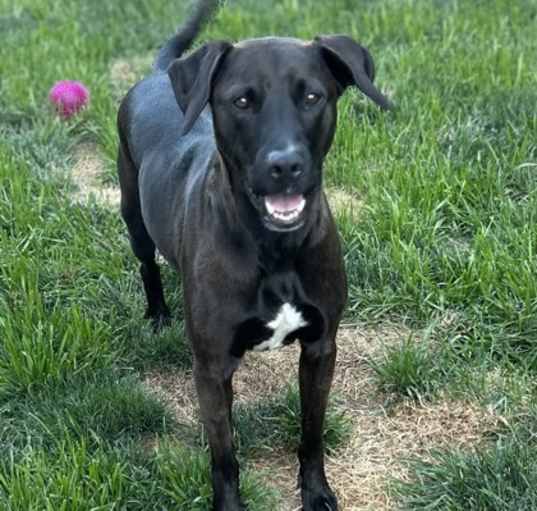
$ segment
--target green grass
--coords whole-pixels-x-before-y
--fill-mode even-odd
[[[290,385],[280,394],[266,398],[253,405],[240,405],[235,408],[234,415],[234,422],[236,438],[236,443],[240,453],[247,455],[284,448],[295,452],[299,445],[301,428],[300,397],[297,385]],[[345,414],[341,406],[338,406],[337,398],[332,397],[326,413],[324,429],[324,442],[327,452],[333,452],[348,440],[351,430],[350,420]]]
[[[535,72],[537,4],[532,0],[381,0],[377,1],[335,0],[329,6],[318,0],[229,0],[202,37],[236,39],[274,34],[309,38],[320,33],[349,33],[369,47],[376,61],[378,84],[393,97],[398,110],[385,115],[356,91],[349,91],[341,101],[337,135],[325,168],[326,183],[351,191],[363,204],[358,215],[339,212],[337,218],[345,250],[350,289],[347,319],[375,323],[390,319],[414,329],[408,340],[370,361],[381,389],[387,396],[434,400],[441,392],[474,399],[499,409],[519,426],[495,443],[472,452],[438,454],[433,464],[413,464],[410,484],[398,497],[404,509],[531,509],[537,499],[533,462],[535,447],[520,436],[532,417],[515,415],[534,398],[537,363],[537,166]],[[98,204],[78,205],[70,201],[73,148],[83,140],[96,143],[107,164],[102,180],[115,183],[114,164],[117,142],[115,120],[118,101],[127,84],[112,82],[110,71],[117,59],[137,59],[137,76],[149,67],[147,59],[182,20],[186,7],[170,0],[93,1],[71,0],[0,0],[2,47],[0,79],[0,507],[11,510],[72,509],[160,509],[164,508],[205,509],[208,501],[207,458],[202,450],[166,442],[155,454],[141,448],[148,438],[178,434],[170,410],[139,383],[146,369],[189,370],[192,360],[182,332],[181,295],[177,279],[169,269],[164,270],[166,293],[175,313],[174,326],[155,336],[142,318],[144,307],[140,278],[118,214]],[[291,444],[297,442],[297,393],[237,410],[238,442],[246,454],[274,443]],[[81,79],[91,88],[91,108],[67,123],[56,120],[47,102],[48,90],[57,79]],[[253,509],[269,509],[274,498],[257,479],[245,477],[244,484]],[[345,438],[346,422],[337,415],[327,421],[333,447]],[[506,385],[490,384],[490,374],[505,374]]]
[[[157,480],[162,480],[164,494],[168,497],[170,504],[176,505],[180,509],[191,509],[195,511],[202,511],[210,508],[212,492],[211,487],[209,462],[207,454],[189,450],[181,447],[177,448],[165,444],[159,449],[156,459]],[[277,497],[274,491],[266,488],[262,481],[262,473],[254,475],[245,470],[241,472],[241,492],[243,500],[249,508],[261,511],[273,510]]]
[[[426,461],[414,459],[410,463],[414,479],[410,482],[398,482],[394,484],[394,492],[400,497],[402,504],[401,509],[420,510],[457,511],[461,509],[472,511],[529,511],[537,507],[537,495],[535,491],[537,468],[537,446],[535,442],[535,411],[533,407],[530,413],[512,430],[500,436],[492,446],[471,451],[438,451],[433,453],[432,460]]]
[[[201,511],[209,508],[211,499],[209,461],[206,453],[191,450],[182,446],[168,444],[150,454],[138,454],[135,444],[119,449],[101,445],[91,447],[84,441],[74,441],[68,435],[58,441],[53,452],[40,449],[27,449],[19,461],[6,456],[0,463],[0,505],[2,509],[35,511],[48,510],[68,510],[79,511],[123,509],[141,510],[154,509],[188,509],[194,511]],[[260,511],[272,510],[276,499],[274,492],[265,489],[258,476],[247,472],[242,474],[241,483],[242,494],[245,502]]]
[[[427,345],[408,339],[400,345],[388,349],[380,360],[371,360],[370,363],[376,374],[378,383],[383,391],[407,397],[418,398],[433,393],[439,379],[439,365],[432,350]]]
[[[75,439],[89,441],[91,446],[96,441],[104,439],[113,444],[134,439],[141,440],[150,435],[163,434],[174,430],[175,422],[172,416],[161,403],[154,398],[133,376],[126,376],[110,371],[101,371],[87,379],[75,378],[59,386],[50,387],[20,399],[6,401],[0,408],[0,417],[2,425],[0,432],[0,451],[5,455],[10,450],[15,449],[20,451],[27,447],[53,448],[62,436],[66,434]]]

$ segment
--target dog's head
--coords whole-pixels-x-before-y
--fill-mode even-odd
[[[248,200],[259,214],[266,228],[276,231],[292,231],[304,225],[309,214],[318,202],[322,180],[322,164],[333,140],[337,120],[336,102],[347,87],[354,85],[384,109],[390,108],[389,101],[373,86],[374,64],[369,52],[347,36],[325,36],[310,42],[284,38],[253,39],[233,45],[226,42],[210,42],[188,56],[173,62],[168,71],[178,103],[184,113],[184,133],[188,132],[207,104],[211,106],[218,149],[230,173],[233,189]]]

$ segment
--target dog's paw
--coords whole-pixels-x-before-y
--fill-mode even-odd
[[[212,510],[215,511],[248,511],[248,510],[247,506],[242,503],[242,501],[240,501],[240,502],[231,504],[227,503],[228,504],[221,504],[223,503],[218,504],[214,503],[213,506]]]
[[[153,329],[155,333],[159,332],[164,328],[171,325],[171,314],[167,308],[163,309],[160,309],[156,311],[147,309],[144,318],[150,320]]]
[[[302,488],[301,494],[302,492],[303,511],[338,511],[338,505],[337,500],[334,494],[331,490],[328,485],[319,486],[318,488]]]

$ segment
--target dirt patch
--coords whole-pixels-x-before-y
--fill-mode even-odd
[[[197,400],[191,372],[184,373],[181,370],[173,373],[169,372],[164,373],[152,372],[145,375],[144,380],[144,384],[146,385],[170,407],[179,423],[184,424],[193,423],[197,418]]]
[[[390,477],[406,477],[404,461],[414,455],[425,456],[434,448],[474,447],[482,441],[486,433],[497,426],[499,417],[473,403],[441,399],[433,403],[402,402],[396,405],[385,406],[385,397],[378,391],[373,372],[368,363],[370,357],[380,354],[386,346],[396,344],[409,335],[409,330],[399,325],[389,325],[374,328],[359,325],[341,327],[338,337],[338,359],[333,392],[341,398],[346,412],[352,420],[353,430],[350,442],[338,452],[327,458],[327,474],[344,510],[389,510],[395,508],[386,485]],[[299,350],[298,346],[291,346],[278,351],[247,354],[234,378],[235,402],[255,402],[283,390],[287,384],[297,379]],[[283,497],[282,511],[300,510],[300,495],[296,488],[297,462],[294,454],[276,450],[265,457],[249,461],[253,466],[266,472],[266,482],[279,489]],[[175,411],[181,423],[197,420],[197,403],[191,375],[179,372],[175,374],[149,374],[145,380],[146,384],[156,391]]]
[[[97,145],[92,143],[85,143],[80,145],[76,148],[74,157],[75,163],[71,172],[71,176],[78,189],[72,195],[75,202],[86,203],[93,198],[98,202],[104,205],[117,209],[120,202],[120,190],[116,187],[103,185],[101,180],[105,170],[105,163],[103,157],[101,156]]]
[[[352,420],[353,430],[350,442],[334,456],[328,457],[326,466],[328,476],[344,510],[364,510],[377,511],[395,509],[386,485],[390,477],[405,477],[404,460],[413,455],[425,456],[433,448],[473,446],[482,440],[486,431],[490,431],[497,423],[496,417],[476,404],[446,399],[441,399],[434,403],[421,404],[409,401],[387,406],[385,396],[379,392],[373,372],[368,362],[370,358],[382,353],[386,347],[399,343],[412,333],[407,329],[394,324],[374,329],[358,327],[341,329],[338,338],[339,353],[333,391],[344,399],[344,408]]]
[[[352,218],[356,218],[363,207],[364,203],[356,194],[347,191],[341,188],[335,187],[330,187],[326,189],[326,193],[332,212],[337,215],[341,213],[348,215]]]
[[[364,403],[366,396],[362,395],[362,379],[365,374],[372,376],[366,360],[375,353],[379,352],[387,345],[395,343],[408,334],[408,330],[400,326],[388,326],[375,328],[356,326],[341,326],[338,335],[338,357],[336,374],[334,380],[334,389],[345,398],[346,403],[357,401]],[[279,350],[264,352],[247,352],[242,360],[240,368],[235,374],[233,382],[235,395],[235,402],[256,402],[273,394],[283,391],[289,382],[297,382],[300,350],[298,343]]]
[[[342,504],[342,509],[357,510],[379,510],[396,509],[386,488],[389,478],[396,477],[405,479],[407,476],[404,463],[409,457],[418,455],[426,458],[431,449],[442,448],[474,447],[483,441],[485,434],[497,425],[497,417],[473,403],[443,400],[422,406],[415,403],[403,403],[388,411],[378,402],[376,407],[361,412],[353,411],[354,434],[351,441],[346,448],[335,457],[328,460],[327,469]]]

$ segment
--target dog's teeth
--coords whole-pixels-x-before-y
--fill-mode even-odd
[[[291,222],[297,219],[305,207],[306,202],[303,196],[298,196],[286,198],[275,196],[269,196],[265,198],[266,210],[270,216],[280,221],[287,222]],[[278,206],[286,206],[286,200],[294,200],[296,207],[292,209],[279,209]]]

